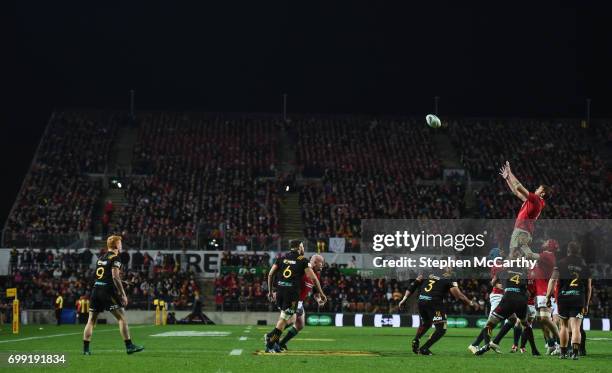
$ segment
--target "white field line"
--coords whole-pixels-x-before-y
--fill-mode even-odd
[[[17,342],[34,340],[54,338],[62,337],[66,336],[81,335],[84,333],[82,332],[75,332],[73,333],[66,333],[50,335],[29,337],[17,339],[8,340],[4,340],[0,341],[0,344]],[[117,329],[106,329],[108,330],[103,330],[95,332],[94,331],[94,335],[99,333],[110,332],[117,332]],[[135,326],[129,328],[134,329],[148,327],[154,327],[147,325],[143,325],[139,326]]]

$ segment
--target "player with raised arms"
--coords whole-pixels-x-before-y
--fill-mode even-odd
[[[294,337],[304,328],[306,316],[303,303],[313,290],[314,282],[309,278],[307,274],[303,275],[301,283],[301,287],[298,304],[297,311],[296,313],[288,323],[286,329],[286,333],[279,343],[280,348],[284,351],[287,350],[287,343]],[[318,254],[314,254],[310,259],[310,264],[312,269],[320,280],[320,273],[324,264],[324,257]],[[313,295],[313,297],[321,307],[324,304],[318,292]]]
[[[588,307],[591,298],[592,286],[591,272],[588,266],[580,255],[581,249],[579,245],[575,242],[569,242],[567,250],[567,256],[559,261],[555,267],[547,288],[546,301],[550,308],[550,298],[557,282],[559,283],[557,303],[561,322],[560,338],[561,350],[560,358],[564,359],[568,358],[569,334],[571,330],[572,340],[572,359],[577,360],[579,352],[581,348],[581,326],[583,317],[588,313]]]
[[[503,177],[513,194],[519,198],[523,203],[516,219],[510,243],[510,255],[514,256],[513,251],[521,249],[524,256],[530,259],[538,259],[529,247],[532,239],[535,228],[535,223],[545,206],[545,199],[550,197],[552,190],[550,187],[543,184],[538,187],[534,193],[528,191],[512,173],[509,162],[500,168],[500,175]]]
[[[93,328],[97,321],[98,315],[106,310],[110,311],[117,320],[119,325],[119,329],[124,341],[127,354],[131,354],[142,351],[144,347],[133,344],[130,335],[127,319],[123,308],[129,303],[121,279],[122,264],[119,257],[122,248],[122,240],[121,236],[113,235],[107,238],[107,251],[103,255],[99,257],[96,263],[95,280],[91,296],[89,317],[83,333],[83,353],[86,355],[91,355],[90,344],[93,332]]]
[[[319,294],[321,301],[325,302],[327,299],[322,289],[318,278],[312,269],[310,263],[304,256],[304,247],[302,242],[298,240],[293,240],[290,244],[290,252],[283,257],[279,257],[272,266],[268,274],[268,299],[275,302],[280,312],[279,319],[274,329],[265,335],[266,352],[273,353],[281,352],[279,341],[283,331],[296,312],[301,288],[301,281],[304,275],[307,275],[309,279],[313,282]],[[276,282],[273,281],[277,272],[279,275]],[[276,292],[273,291],[273,283],[276,288]]]
[[[416,280],[412,282],[399,304],[400,310],[408,298],[412,294],[418,289],[419,291],[418,306],[420,318],[420,324],[416,334],[412,342],[412,350],[415,354],[428,355],[432,355],[430,348],[445,335],[447,328],[447,318],[443,303],[443,299],[448,291],[457,299],[473,307],[475,304],[464,295],[459,288],[457,282],[451,279],[450,268],[448,268],[440,275],[432,273],[427,276],[419,275]],[[420,347],[420,338],[430,329],[433,324],[435,330],[427,341]]]

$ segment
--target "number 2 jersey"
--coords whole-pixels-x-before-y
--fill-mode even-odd
[[[278,267],[276,279],[276,285],[277,289],[285,289],[283,290],[292,289],[298,292],[301,288],[301,281],[305,273],[305,271],[310,265],[309,261],[302,255],[294,251],[291,251],[283,257],[277,259],[275,263]]]
[[[582,258],[576,256],[570,255],[558,261],[555,269],[557,269],[559,274],[558,287],[558,302],[573,303],[577,305],[584,305],[587,288],[588,284],[587,280],[592,277],[590,270],[585,262]]]
[[[96,263],[95,280],[94,286],[106,286],[110,287],[114,289],[114,283],[112,277],[112,268],[122,269],[122,264],[119,257],[116,253],[109,251],[108,252],[99,257]]]

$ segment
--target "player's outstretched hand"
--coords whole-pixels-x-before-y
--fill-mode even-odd
[[[128,299],[126,295],[124,293],[121,298],[121,302],[124,308],[125,307],[128,305]]]
[[[584,308],[583,306],[582,315],[585,316],[588,314],[589,308],[587,304]]]
[[[547,297],[546,300],[546,307],[550,308],[552,307],[552,303],[550,297]]]
[[[507,167],[506,166],[502,166],[499,171],[499,174],[505,179],[507,179],[509,174],[509,171]]]

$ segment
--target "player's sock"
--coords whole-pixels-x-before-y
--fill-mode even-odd
[[[536,355],[540,355],[536,345],[532,326],[527,326],[523,332],[523,338],[525,338],[529,342],[532,353],[532,354]],[[523,341],[521,343],[523,348],[526,345]]]
[[[483,335],[486,348],[491,341],[492,329],[487,326],[484,327],[482,331],[484,332]]]
[[[431,324],[423,324],[418,327],[415,339],[418,340],[428,331],[431,326]]]
[[[89,349],[90,341],[83,340],[83,351],[85,352],[89,352]]]
[[[440,323],[435,325],[435,330],[434,332],[421,348],[421,350],[427,350],[441,338],[443,337],[446,332],[446,330],[443,323]]]
[[[280,329],[278,329],[275,327],[271,332],[267,334],[268,339],[268,343],[267,347],[271,348],[274,344],[278,342],[282,332]]]
[[[486,329],[484,327],[480,332],[476,339],[472,343],[473,346],[479,346],[480,344],[483,340],[486,333]]]
[[[282,346],[287,344],[290,340],[298,334],[298,333],[297,329],[293,326],[292,326],[287,329],[287,332],[284,337],[280,340],[279,344]]]
[[[584,356],[586,355],[586,333],[582,325],[580,330],[581,334],[580,351],[581,355]]]
[[[578,359],[580,348],[580,343],[572,343],[572,356],[574,359]]]
[[[499,344],[500,342],[503,338],[514,326],[514,324],[509,322],[505,323],[500,331],[496,336],[493,341],[495,344]]]
[[[525,348],[527,342],[528,336],[527,327],[526,327],[521,336],[520,341],[520,346],[518,347],[522,348],[520,349]]]
[[[133,344],[131,339],[128,339],[124,341],[126,348],[128,348],[132,346]]]
[[[519,342],[521,338],[523,331],[521,326],[514,326],[514,345],[517,346],[519,345]]]
[[[565,347],[561,346],[563,347],[560,347],[561,353],[562,356],[567,354],[567,349],[569,348]]]

